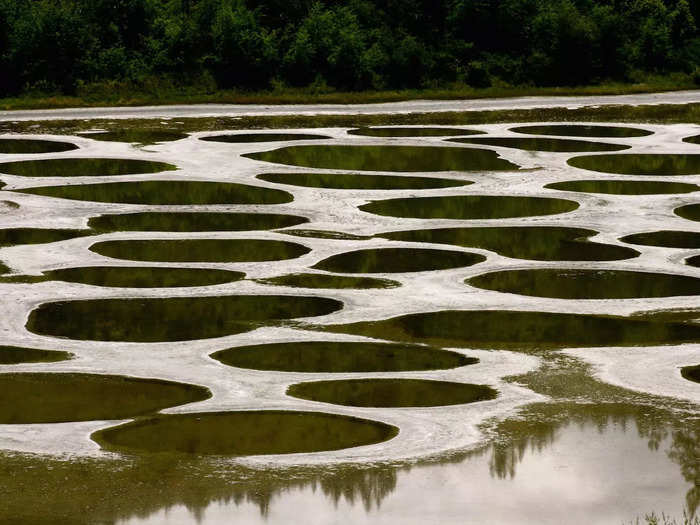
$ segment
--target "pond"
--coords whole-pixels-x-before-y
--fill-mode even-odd
[[[266,323],[272,323],[288,319],[326,315],[341,309],[344,305],[340,301],[322,297],[259,295],[230,295],[224,296],[170,297],[121,299],[94,299],[44,303],[32,311],[27,322],[27,329],[37,334],[83,340],[108,341],[154,342],[182,341],[220,337],[249,331]]]
[[[700,279],[688,276],[660,273],[614,270],[582,269],[531,269],[527,270],[509,270],[487,273],[468,279],[467,284],[479,288],[501,292],[531,296],[567,299],[621,299],[651,297],[667,297],[700,295]]]
[[[464,136],[469,135],[484,134],[485,132],[479,130],[441,127],[372,127],[368,128],[361,128],[351,129],[346,132],[351,135],[378,137],[395,137],[399,138],[404,137],[432,137],[455,136]]]
[[[319,412],[277,411],[214,412],[154,416],[93,433],[92,438],[106,450],[125,452],[173,452],[183,454],[244,455],[289,454],[335,450],[379,443],[394,437],[398,431],[396,427],[375,421]]]
[[[266,230],[288,227],[308,222],[307,218],[298,216],[278,214],[255,213],[193,212],[142,212],[125,214],[110,214],[92,218],[88,222],[88,226],[98,231],[110,232],[123,231],[153,231],[172,232],[227,231]]]
[[[700,155],[690,154],[605,154],[598,155],[574,157],[567,162],[570,166],[598,172],[631,175],[660,176],[671,176],[694,175],[700,174]]]
[[[395,176],[318,173],[269,173],[256,176],[256,178],[269,182],[296,186],[335,189],[395,190],[402,189],[420,189],[443,188],[469,185],[474,182],[451,179],[403,176]]]
[[[565,139],[510,137],[477,137],[473,138],[463,138],[449,139],[450,142],[513,148],[529,151],[560,152],[581,152],[614,151],[629,149],[631,146],[588,141]]]
[[[73,200],[113,203],[162,205],[256,204],[278,204],[291,202],[294,198],[290,193],[280,190],[242,184],[198,181],[181,181],[157,180],[153,181],[119,182],[95,184],[83,184],[29,188],[15,191],[25,193]]]
[[[594,242],[588,240],[599,233],[593,230],[553,226],[517,226],[513,227],[479,227],[427,229],[383,233],[378,236],[388,239],[401,241],[445,244],[489,250],[504,256],[520,259],[551,261],[603,261],[627,259],[639,256],[639,252],[627,247]]]
[[[50,280],[54,280],[107,287],[145,288],[209,286],[228,283],[239,280],[245,277],[245,273],[214,269],[205,269],[173,267],[100,266],[102,267],[80,267],[60,269],[44,272],[45,277]]]
[[[108,176],[121,176],[133,174],[146,174],[177,170],[176,166],[168,163],[145,160],[110,158],[62,158],[58,159],[51,159],[20,161],[0,163],[0,173],[30,177],[85,177]]]
[[[395,217],[430,219],[492,219],[560,214],[575,210],[580,206],[576,201],[539,197],[524,197],[493,195],[457,195],[455,196],[402,198],[372,201],[359,207],[363,211],[379,215]]]
[[[262,284],[278,286],[286,286],[298,288],[325,289],[370,289],[393,288],[400,286],[400,283],[388,279],[384,279],[368,277],[360,277],[328,274],[322,273],[295,273],[271,278],[259,279],[255,281]]]
[[[630,127],[595,125],[569,124],[548,124],[546,125],[537,125],[519,126],[511,128],[510,131],[527,134],[540,135],[570,136],[583,137],[614,138],[626,138],[647,136],[653,134],[653,131]]]
[[[700,186],[693,184],[672,182],[656,181],[636,181],[614,180],[578,180],[547,184],[545,188],[567,191],[607,194],[626,195],[646,195],[669,194],[681,194],[694,192],[700,190]]]
[[[291,146],[264,152],[247,154],[242,156],[257,160],[281,164],[316,168],[369,171],[423,172],[458,171],[493,171],[518,170],[519,166],[499,157],[497,153],[490,150],[471,148],[448,147],[400,146]]]
[[[67,142],[48,140],[11,138],[0,138],[0,154],[33,154],[63,152],[78,149],[77,145]]]
[[[154,145],[166,142],[170,142],[184,139],[188,137],[187,133],[174,130],[156,129],[120,129],[101,132],[80,134],[82,137],[100,141],[129,143],[142,146]]]
[[[413,371],[446,369],[475,364],[479,362],[478,358],[467,357],[459,353],[427,346],[368,342],[304,341],[297,342],[274,343],[230,348],[213,353],[211,357],[229,366],[259,370],[314,373],[385,372]]]
[[[269,142],[284,142],[298,140],[313,140],[330,139],[331,137],[323,135],[313,134],[289,133],[242,133],[238,134],[230,134],[201,137],[199,140],[210,142],[233,143],[246,143]]]
[[[485,256],[469,252],[448,250],[401,248],[378,248],[353,251],[335,255],[325,259],[314,265],[313,268],[328,271],[344,273],[397,273],[431,271],[471,266],[487,260]]]

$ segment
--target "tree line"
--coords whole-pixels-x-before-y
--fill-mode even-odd
[[[700,43],[697,21],[700,14],[700,0],[689,0],[0,0],[0,97],[34,91],[72,94],[81,86],[104,82],[128,82],[139,85],[164,79],[178,85],[203,83],[214,88],[265,89],[278,86],[322,86],[342,90],[389,89],[436,87],[457,82],[480,88],[495,84],[550,86],[633,80],[641,75],[674,72],[699,73]]]

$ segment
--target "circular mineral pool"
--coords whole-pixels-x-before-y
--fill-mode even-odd
[[[210,142],[235,143],[277,142],[280,141],[311,140],[332,139],[328,136],[315,134],[289,133],[242,133],[240,134],[230,134],[201,137],[200,140]]]
[[[154,416],[96,432],[91,437],[104,448],[111,451],[156,453],[163,452],[208,455],[231,455],[240,456],[321,452],[375,444],[391,439],[398,434],[398,428],[384,423],[352,417],[318,412],[263,410],[249,411],[192,413]]]
[[[95,230],[111,232],[118,231],[164,231],[181,232],[265,230],[289,227],[308,222],[306,217],[278,214],[254,213],[200,212],[142,212],[140,213],[116,214],[104,215],[90,219],[88,225]]]
[[[511,270],[491,272],[470,278],[466,282],[471,285],[483,289],[530,296],[566,299],[619,299],[700,295],[700,279],[688,276],[659,273],[613,270],[579,269],[548,269]]]
[[[568,136],[583,137],[612,138],[626,138],[648,136],[654,132],[637,128],[617,126],[593,125],[566,124],[562,125],[556,124],[551,125],[536,125],[520,126],[510,129],[510,131],[527,134],[540,135]]]
[[[161,409],[204,400],[212,396],[206,387],[155,379],[145,379],[113,375],[50,372],[52,373],[14,373],[0,374],[0,390],[4,393],[0,398],[0,424],[52,423],[97,420],[119,420],[155,412]]]
[[[341,309],[344,303],[333,299],[312,296],[269,295],[232,295],[224,296],[162,297],[77,300],[43,303],[30,313],[27,325],[29,331],[42,335],[83,340],[141,342],[162,342],[191,340],[221,337],[249,331],[263,325],[290,319],[326,315]]]
[[[414,379],[374,378],[372,379],[356,379],[317,381],[300,383],[290,386],[287,391],[288,395],[303,399],[348,406],[367,407],[427,407],[463,404],[496,399],[498,392],[489,386],[472,384],[430,380]]]
[[[486,260],[486,256],[469,252],[445,250],[405,248],[379,248],[353,251],[339,254],[327,258],[314,265],[313,268],[328,271],[344,273],[398,273],[440,270],[471,266]]]
[[[545,188],[568,191],[591,193],[627,195],[680,194],[694,192],[700,190],[700,186],[693,184],[672,182],[656,181],[594,180],[578,180],[574,181],[567,181],[549,184],[545,186]]]
[[[133,174],[145,174],[176,170],[176,166],[161,162],[134,159],[106,158],[63,158],[57,159],[32,160],[0,163],[0,173],[31,177],[74,177],[117,176]]]
[[[627,243],[638,245],[652,246],[685,249],[691,249],[700,248],[700,232],[695,232],[668,230],[632,234],[621,238],[620,240]]]
[[[145,288],[188,287],[209,286],[228,283],[245,278],[245,273],[225,270],[204,268],[160,267],[102,266],[100,267],[81,267],[61,269],[44,272],[47,279],[106,287]]]
[[[84,201],[133,204],[166,205],[202,205],[225,204],[278,204],[292,202],[293,195],[285,191],[269,188],[233,183],[190,181],[157,180],[151,181],[119,182],[95,184],[82,184],[28,188],[16,191],[38,195]]]
[[[366,127],[348,130],[347,133],[351,135],[379,137],[428,137],[461,136],[481,134],[486,133],[479,130],[441,127]]]
[[[229,366],[259,370],[313,373],[384,372],[434,370],[453,368],[478,363],[478,359],[465,356],[459,353],[425,346],[398,344],[363,342],[304,341],[275,343],[230,348],[213,353],[211,357]]]
[[[517,137],[476,137],[474,138],[463,138],[449,139],[450,142],[513,148],[529,151],[558,152],[586,152],[609,151],[618,151],[628,149],[631,146],[606,143],[568,139]]]
[[[472,184],[474,182],[452,179],[405,176],[369,175],[326,173],[269,173],[256,176],[257,178],[268,182],[297,186],[333,189],[362,189],[371,190],[424,189],[454,187]]]
[[[560,214],[575,210],[580,206],[576,201],[551,198],[491,195],[458,195],[454,196],[424,197],[411,197],[372,201],[359,207],[360,210],[378,215],[407,218],[436,219],[492,219]]]
[[[251,239],[132,239],[124,240],[105,241],[93,244],[89,249],[95,253],[117,259],[156,262],[204,262],[221,263],[275,261],[296,258],[309,253],[310,249],[302,245],[286,241]]]
[[[72,358],[73,354],[63,351],[58,351],[29,348],[10,346],[0,346],[0,365],[4,365],[26,363],[57,362],[67,360]]]
[[[67,142],[47,140],[11,138],[0,138],[0,154],[35,154],[46,153],[63,152],[78,149],[77,145]]]
[[[424,172],[453,171],[480,171],[517,170],[519,166],[499,157],[496,152],[484,149],[453,147],[407,146],[309,146],[291,146],[269,151],[242,155],[252,159],[281,164],[318,168],[369,171]]]
[[[569,159],[568,164],[575,167],[598,172],[620,174],[658,176],[672,176],[695,175],[700,174],[700,154],[604,154],[600,155],[580,156]]]

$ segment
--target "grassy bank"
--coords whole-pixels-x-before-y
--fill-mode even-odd
[[[475,88],[460,84],[434,89],[387,91],[338,92],[323,88],[306,88],[302,89],[280,88],[274,90],[255,92],[233,91],[229,90],[211,91],[203,87],[180,88],[169,85],[156,85],[146,88],[125,83],[112,82],[86,86],[79,90],[76,96],[49,95],[40,93],[28,94],[20,97],[0,99],[0,110],[43,109],[87,107],[159,105],[216,103],[241,104],[310,104],[314,103],[349,104],[391,102],[421,99],[445,100],[537,96],[573,96],[616,95],[694,89],[699,88],[691,75],[675,74],[670,76],[650,77],[635,83],[606,83],[597,85],[566,87],[499,86],[484,88]]]

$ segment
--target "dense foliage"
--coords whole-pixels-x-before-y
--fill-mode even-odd
[[[154,82],[200,84],[214,88],[258,89],[273,86],[326,86],[347,90],[428,87],[459,81],[477,87],[493,84],[574,85],[611,80],[629,80],[644,74],[680,71],[700,74],[700,35],[698,31],[700,0],[147,0],[0,0],[0,96],[32,91],[72,93],[87,85],[114,81],[143,85]]]

